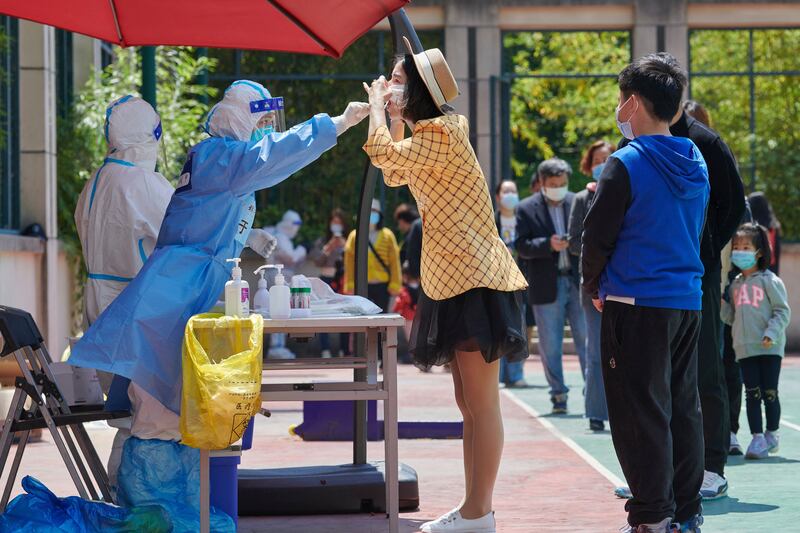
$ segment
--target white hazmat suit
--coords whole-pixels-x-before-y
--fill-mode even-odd
[[[171,184],[155,170],[162,128],[160,118],[151,105],[137,97],[125,96],[114,102],[107,108],[104,132],[109,149],[104,162],[84,187],[76,206],[75,220],[89,277],[84,289],[84,327],[88,328],[137,274],[155,247],[160,227],[174,190]],[[178,418],[138,387],[132,385],[128,391],[133,407],[133,418],[111,422],[118,429],[109,463],[109,478],[113,490],[116,484],[116,473],[124,442],[131,433],[144,438],[154,436],[154,428],[168,415],[169,425],[177,428]],[[153,409],[141,409],[152,418],[147,421],[136,415],[142,403],[155,404],[155,419]],[[107,374],[103,379],[106,393],[110,384]],[[179,439],[179,433],[165,436]]]

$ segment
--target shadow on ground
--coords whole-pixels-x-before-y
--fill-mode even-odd
[[[764,513],[774,511],[780,508],[780,506],[774,505],[751,503],[743,502],[736,498],[728,497],[716,501],[703,503],[703,514],[706,516],[716,516],[731,513],[749,514],[754,513]]]

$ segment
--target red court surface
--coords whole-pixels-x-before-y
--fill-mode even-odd
[[[621,502],[613,497],[610,482],[519,405],[503,393],[502,400],[506,439],[505,452],[495,496],[495,508],[499,532],[565,531],[570,530],[615,531],[626,522]],[[458,504],[462,496],[463,478],[460,440],[404,440],[400,442],[400,460],[416,469],[419,476],[420,508],[417,512],[401,514],[401,532],[414,532],[422,522],[435,518]],[[302,421],[302,405],[298,403],[266,404],[273,414],[271,418],[258,417],[253,449],[244,453],[242,467],[261,468],[345,463],[351,458],[352,446],[349,442],[304,442],[289,434],[288,427]],[[438,370],[432,374],[424,374],[410,366],[401,366],[399,370],[400,420],[457,420],[458,414],[452,396],[451,376]],[[351,532],[377,533],[389,530],[384,516],[356,515],[244,518],[239,523],[240,532],[290,532],[294,533]],[[73,495],[75,491],[54,447],[47,436],[43,443],[29,445],[20,471],[38,478],[60,496]],[[108,456],[114,432],[109,429],[92,429],[90,433],[102,457]],[[291,374],[293,379],[328,380],[336,377],[334,371],[326,373]],[[383,459],[383,442],[369,442],[368,459]],[[528,361],[529,375],[540,370],[536,357]],[[573,357],[566,367],[577,366]],[[15,494],[20,490],[18,481]]]

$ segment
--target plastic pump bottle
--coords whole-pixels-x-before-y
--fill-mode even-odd
[[[241,258],[227,259],[227,261],[236,264],[232,270],[232,279],[225,284],[225,314],[229,316],[244,317],[248,317],[250,313],[249,300],[249,285],[246,281],[242,280],[242,271],[239,265]]]
[[[291,317],[291,306],[290,289],[285,282],[285,278],[282,273],[283,265],[278,263],[277,265],[267,265],[266,268],[274,268],[278,271],[275,277],[275,281],[273,285],[269,290],[269,310],[271,319],[287,319]]]
[[[253,274],[260,275],[258,283],[258,288],[253,299],[253,309],[258,313],[264,313],[269,311],[269,293],[267,289],[266,271],[268,267],[266,265],[257,269]]]

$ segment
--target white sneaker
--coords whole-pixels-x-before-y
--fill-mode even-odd
[[[496,533],[496,525],[493,511],[477,519],[465,519],[461,516],[460,511],[452,511],[434,521],[423,524],[419,530],[423,533]]]
[[[295,359],[296,357],[292,351],[285,347],[274,347],[269,349],[268,354],[268,358],[273,359]]]
[[[728,481],[723,477],[713,472],[705,471],[702,485],[700,490],[700,494],[703,500],[715,500],[726,496],[728,489]]]
[[[780,448],[780,440],[779,436],[778,431],[773,432],[767,431],[765,434],[765,439],[768,445],[768,449],[769,453],[775,453],[779,452]]]
[[[743,448],[739,442],[735,433],[731,432],[730,440],[729,455],[734,456],[740,456],[744,454]]]
[[[321,355],[321,357],[327,359],[332,357],[332,354],[330,350],[322,350]]]
[[[769,445],[764,435],[762,434],[755,434],[750,444],[747,449],[745,456],[746,459],[764,459],[768,457],[769,453]]]

